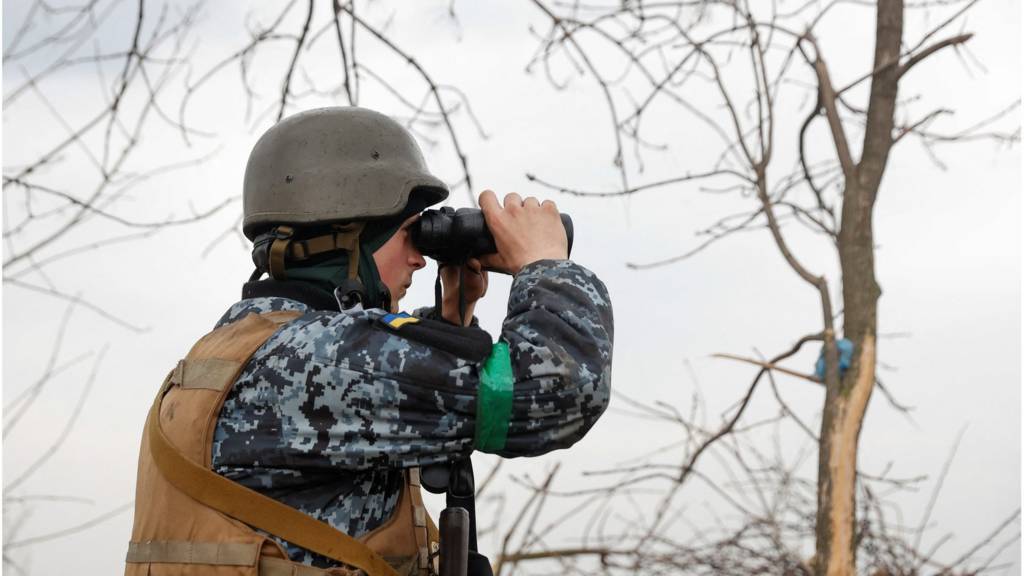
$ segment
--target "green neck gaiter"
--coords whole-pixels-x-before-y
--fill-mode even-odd
[[[382,281],[374,259],[373,254],[395,234],[408,216],[400,216],[381,220],[368,222],[360,237],[360,259],[358,267],[358,277],[363,286],[367,300],[363,307],[390,309],[389,293]],[[302,262],[289,263],[286,270],[288,280],[299,281],[333,296],[334,290],[347,278],[350,255],[346,252],[337,252],[318,259]]]

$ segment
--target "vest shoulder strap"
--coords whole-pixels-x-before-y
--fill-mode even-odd
[[[191,460],[174,446],[160,425],[160,407],[165,394],[171,385],[188,383],[199,388],[198,380],[191,377],[199,372],[207,372],[207,376],[217,375],[216,381],[228,377],[227,365],[213,360],[228,362],[234,367],[229,378],[233,381],[247,360],[281,325],[300,314],[292,312],[252,315],[214,331],[200,340],[190,352],[179,378],[169,378],[158,394],[150,410],[146,424],[150,450],[156,467],[168,482],[195,500],[226,515],[297,545],[342,563],[362,570],[370,576],[397,576],[397,572],[378,554],[362,543],[329,525],[291,507],[232,481]],[[192,366],[199,370],[190,372]]]

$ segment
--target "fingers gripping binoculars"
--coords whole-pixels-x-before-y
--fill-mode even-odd
[[[487,227],[483,213],[480,209],[443,207],[424,211],[419,219],[411,228],[412,241],[422,254],[445,264],[460,264],[469,259],[498,252],[493,236]],[[569,215],[562,213],[560,217],[567,235],[569,254],[573,244],[573,222]]]

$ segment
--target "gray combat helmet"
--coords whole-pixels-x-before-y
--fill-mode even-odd
[[[245,171],[243,191],[243,232],[251,240],[268,229],[281,224],[303,227],[316,224],[369,219],[400,214],[405,207],[414,188],[430,205],[444,200],[449,192],[446,185],[428,172],[421,152],[411,134],[391,118],[367,109],[355,107],[329,107],[302,112],[284,119],[264,133],[252,150]]]

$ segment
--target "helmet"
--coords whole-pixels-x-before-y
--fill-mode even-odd
[[[355,107],[327,107],[299,113],[284,119],[264,133],[252,150],[245,170],[243,192],[243,232],[251,241],[271,227],[284,224],[300,227],[344,221],[363,220],[400,214],[406,206],[413,191],[424,195],[428,206],[444,200],[449,192],[446,185],[428,172],[421,152],[411,134],[393,119],[371,110]]]

